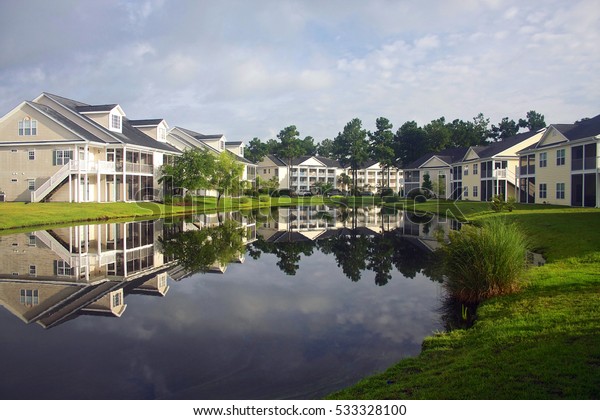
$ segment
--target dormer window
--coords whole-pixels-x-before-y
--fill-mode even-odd
[[[161,141],[166,141],[166,129],[163,127],[158,127],[158,140]]]
[[[222,140],[220,142],[220,150],[224,150],[225,148],[225,142],[226,141]]]
[[[120,115],[116,114],[111,114],[110,121],[110,128],[111,130],[121,132],[122,128],[121,129],[122,118]]]
[[[26,117],[18,122],[18,136],[32,136],[37,135],[37,121],[30,118],[30,117]]]

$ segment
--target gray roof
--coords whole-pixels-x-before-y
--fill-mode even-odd
[[[278,166],[283,167],[287,166],[287,163],[286,163],[281,159],[274,155],[271,154],[266,156],[268,158],[272,161]]]
[[[229,146],[239,146],[243,144],[243,142],[241,141],[226,141],[226,145]]]
[[[109,112],[117,106],[117,104],[106,104],[104,105],[81,105],[76,107],[77,112],[81,113],[92,112]]]
[[[215,134],[207,135],[196,132],[192,130],[187,129],[180,127],[175,127],[177,128],[189,135],[197,139],[201,140],[218,139],[224,136],[223,134]]]
[[[122,133],[114,132],[107,129],[86,116],[81,114],[79,109],[89,109],[85,107],[93,108],[93,106],[56,95],[45,93],[45,95],[51,98],[63,106],[75,112],[83,119],[87,122],[97,127],[109,135],[115,138],[122,143],[162,150],[168,152],[180,153],[179,150],[168,144],[160,142],[145,134],[131,125],[127,118],[122,118]],[[102,105],[97,108],[107,107],[110,105]]]
[[[136,127],[143,126],[156,126],[160,124],[165,119],[142,119],[138,120],[129,120],[130,124]]]
[[[576,140],[596,136],[600,134],[600,114],[590,119],[585,120],[575,124],[572,124],[570,128],[561,133],[570,140]]]
[[[96,142],[101,143],[106,143],[106,142],[83,128],[79,125],[75,123],[53,109],[44,105],[28,101],[26,103],[35,109],[47,115],[73,132],[77,135],[87,140]]]

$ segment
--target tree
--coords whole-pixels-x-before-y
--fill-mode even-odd
[[[519,127],[527,128],[531,131],[538,131],[546,126],[544,119],[544,115],[540,114],[533,110],[526,113],[526,119],[519,119]]]
[[[160,183],[171,182],[174,187],[193,191],[201,189],[211,189],[211,183],[210,176],[215,171],[216,161],[215,154],[206,150],[193,149],[184,151],[181,155],[176,157],[173,165],[163,165],[161,169],[162,175],[159,181]]]
[[[209,175],[209,181],[210,189],[213,189],[217,191],[217,209],[218,207],[222,196],[228,192],[233,193],[239,190],[244,168],[242,164],[237,161],[232,153],[224,151],[217,158],[213,170]]]
[[[360,119],[356,118],[347,123],[343,131],[339,133],[334,140],[334,153],[342,165],[349,165],[353,174],[353,180],[354,190],[357,190],[357,178],[356,176],[358,168],[369,158],[369,144],[367,140],[367,131],[362,128],[362,123]]]
[[[383,187],[389,187],[389,170],[393,165],[395,161],[394,139],[394,135],[392,131],[393,126],[387,118],[381,117],[376,119],[376,130],[373,134],[369,132],[369,136],[372,158],[379,162],[382,168],[382,172],[387,172],[387,176],[384,177],[385,181]]]
[[[317,146],[314,142],[314,138],[310,136],[306,136],[303,140],[299,140],[300,156],[305,155],[312,156],[316,154],[317,150]]]
[[[426,173],[423,175],[423,179],[422,188],[423,189],[427,192],[429,192],[433,191],[433,186],[432,182],[428,173]]]
[[[288,174],[290,173],[291,163],[294,158],[302,155],[302,146],[299,137],[299,133],[295,126],[291,125],[281,130],[277,136],[280,141],[279,149],[277,155],[281,158],[287,161]],[[288,175],[288,189],[290,186],[290,178]]]
[[[508,118],[509,117],[504,117],[498,126],[492,125],[492,137],[497,141],[503,140],[510,137],[514,136],[518,133],[519,129],[519,125],[513,120]]]
[[[254,163],[260,162],[264,157],[270,153],[268,144],[262,142],[259,138],[255,137],[248,143],[248,145],[245,149],[244,153],[244,157]]]
[[[438,152],[449,147],[451,140],[451,133],[445,122],[445,118],[443,117],[436,120],[433,120],[428,124],[423,127],[423,129],[427,135],[427,146],[428,152]]]
[[[317,155],[323,157],[329,158],[333,158],[334,156],[334,144],[332,140],[330,139],[323,139],[325,140],[321,141],[317,147]]]
[[[427,141],[427,133],[414,121],[410,121],[404,123],[397,131],[394,137],[394,142],[397,158],[405,165],[419,158],[429,152]]]
[[[345,173],[341,173],[338,177],[337,182],[340,186],[345,187],[347,187],[351,185],[352,181],[351,177],[347,174]]]

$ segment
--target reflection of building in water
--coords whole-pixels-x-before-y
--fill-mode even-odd
[[[401,226],[402,222],[402,211],[382,209],[378,206],[359,207],[355,208],[349,207],[338,207],[323,205],[313,205],[281,208],[270,214],[266,221],[259,223],[258,233],[266,240],[275,242],[283,238],[283,232],[294,233],[293,241],[304,240],[318,240],[342,230],[351,228],[358,229],[365,235],[371,235],[393,230]]]
[[[451,230],[460,230],[461,223],[453,219],[441,215],[425,214],[418,214],[407,212],[403,212],[402,236],[412,241],[417,245],[431,251],[434,251],[441,247],[440,238],[447,238]]]
[[[12,313],[27,323],[37,322],[46,328],[52,327],[81,314],[120,316],[126,308],[124,297],[128,294],[137,293],[165,295],[168,290],[166,269],[172,264],[167,262],[155,244],[162,229],[163,221],[143,221],[139,222],[105,224],[69,227],[31,233],[0,236],[0,304]]]
[[[376,206],[351,208],[352,207],[334,207],[323,205],[317,206],[301,206],[285,208],[281,208],[271,213],[267,219],[259,224],[258,233],[266,240],[270,242],[296,242],[306,240],[316,240],[339,234],[344,235],[348,229],[353,229],[358,233],[365,236],[376,235],[393,231],[402,236],[418,239],[419,244],[432,251],[439,247],[438,237],[447,237],[450,230],[458,230],[461,224],[455,220],[441,216],[428,214],[422,216],[400,210],[392,210]]]

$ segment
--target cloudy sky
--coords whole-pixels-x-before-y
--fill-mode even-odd
[[[351,118],[361,118],[365,128],[373,130],[376,117],[385,116],[394,124],[394,130],[410,119],[422,124],[439,117],[470,119],[481,111],[495,123],[505,116],[518,120],[531,108],[545,115],[547,123],[571,122],[600,114],[600,5],[597,0],[530,1],[508,0],[317,0],[223,0],[219,1],[191,0],[53,0],[1,1],[0,7],[0,115],[45,91],[92,104],[120,103],[129,118],[165,118],[170,126],[181,126],[207,134],[224,133],[229,140],[269,139],[289,124],[298,126],[301,136],[311,135],[318,141],[335,136]]]

